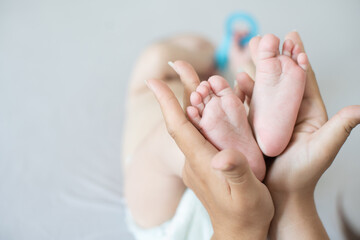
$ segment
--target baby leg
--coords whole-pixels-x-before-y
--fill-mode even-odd
[[[123,143],[123,153],[124,159],[132,157],[125,166],[125,192],[127,203],[134,218],[138,225],[145,228],[156,226],[170,219],[174,214],[185,188],[181,178],[181,174],[184,161],[183,155],[167,132],[158,103],[152,93],[145,84],[145,80],[152,78],[164,79],[178,97],[182,98],[183,87],[175,72],[167,65],[168,61],[182,59],[194,64],[196,70],[206,77],[213,73],[213,58],[214,50],[212,45],[202,38],[195,36],[181,36],[157,43],[149,47],[140,57],[134,69],[129,89]]]

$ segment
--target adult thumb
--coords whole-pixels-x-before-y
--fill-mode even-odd
[[[317,133],[313,141],[314,149],[324,149],[326,146],[326,155],[323,159],[330,165],[351,132],[353,128],[360,124],[360,105],[352,105],[354,106],[349,106],[342,109],[325,124],[323,126]]]
[[[247,185],[255,180],[257,180],[255,176],[250,168],[247,160],[245,156],[241,153],[235,150],[229,149],[225,149],[227,150],[223,150],[216,154],[212,160],[212,167],[216,170],[220,171],[230,186],[242,187],[242,185]]]

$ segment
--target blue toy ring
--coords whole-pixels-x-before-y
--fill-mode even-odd
[[[258,26],[255,20],[249,14],[243,13],[234,13],[228,17],[225,27],[225,35],[222,42],[216,52],[215,57],[216,62],[217,66],[220,70],[223,70],[227,66],[229,50],[230,48],[233,35],[233,27],[236,22],[245,22],[249,27],[249,33],[243,38],[239,44],[244,47],[249,42],[251,38],[258,35]]]

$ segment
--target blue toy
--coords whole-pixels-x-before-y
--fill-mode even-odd
[[[215,54],[215,58],[218,69],[223,70],[226,68],[228,61],[228,55],[232,40],[234,24],[238,22],[243,22],[247,24],[249,29],[249,32],[247,36],[243,38],[239,44],[244,47],[249,42],[251,38],[258,35],[258,26],[255,20],[250,15],[246,13],[239,12],[231,15],[229,17],[226,22],[225,27],[225,35],[221,44],[217,50]]]

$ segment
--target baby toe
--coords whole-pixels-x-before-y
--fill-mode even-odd
[[[300,53],[297,58],[297,61],[300,67],[305,71],[306,71],[309,65],[309,62],[306,54],[304,53]]]
[[[193,92],[190,96],[190,102],[193,107],[197,108],[200,114],[201,114],[204,108],[204,105],[203,100],[201,96],[198,92]]]
[[[199,128],[200,120],[201,122],[201,117],[199,111],[196,107],[192,106],[188,106],[190,107],[187,107],[186,112],[187,110],[187,114],[191,122],[198,128]]]
[[[301,52],[302,54],[302,50],[301,47],[297,44],[296,44],[293,49],[292,54],[292,58],[296,63],[298,58],[298,57]]]
[[[258,60],[262,60],[275,57],[279,54],[279,45],[280,41],[279,38],[272,34],[268,34],[261,38],[259,45],[257,56]]]
[[[233,92],[228,83],[223,77],[219,76],[213,76],[208,80],[211,87],[211,88],[216,95],[221,97],[225,95]]]
[[[295,45],[292,40],[288,39],[286,39],[283,44],[282,54],[291,58],[292,52]]]
[[[208,84],[201,84],[197,87],[196,92],[199,93],[202,99],[202,101],[204,104],[208,104],[207,103],[210,99],[210,86],[207,82],[207,81],[205,82]]]

